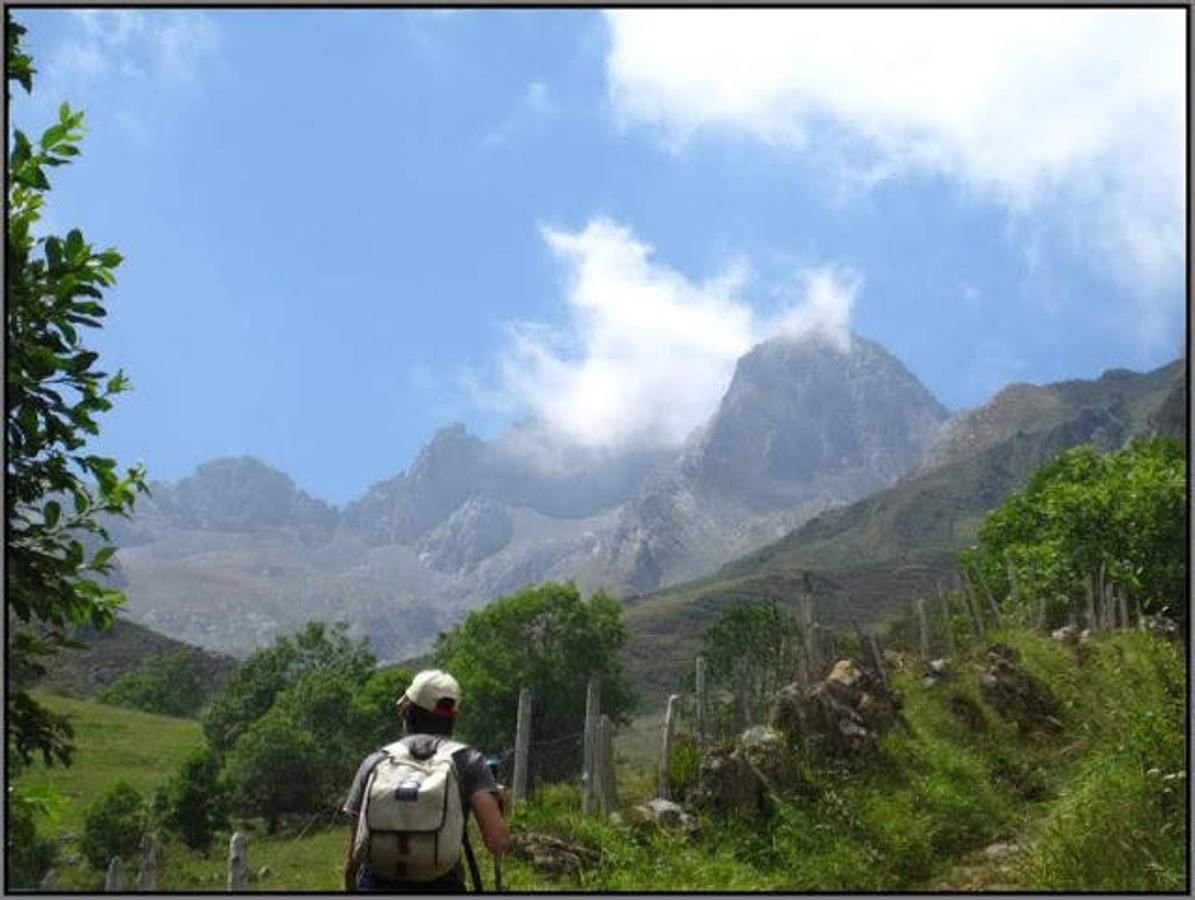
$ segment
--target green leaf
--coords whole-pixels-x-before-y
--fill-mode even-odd
[[[66,254],[69,259],[74,260],[78,258],[85,252],[86,248],[81,231],[76,228],[68,232],[66,243]]]
[[[39,143],[44,150],[49,150],[62,141],[66,134],[67,130],[66,126],[60,124],[51,126],[44,131]]]
[[[61,268],[63,259],[63,252],[61,240],[55,236],[51,236],[46,238],[44,246],[45,255],[50,271],[53,272]]]
[[[61,507],[59,503],[55,501],[48,501],[43,510],[45,527],[49,529],[53,529],[59,520],[61,511]]]
[[[92,561],[92,568],[100,568],[106,565],[118,548],[114,546],[106,546],[100,548],[96,553]]]

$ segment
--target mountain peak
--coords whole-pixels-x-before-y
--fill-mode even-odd
[[[877,486],[898,476],[917,461],[948,412],[902,363],[880,345],[854,334],[845,350],[833,341],[817,338],[775,338],[760,344],[739,360],[730,386],[691,465],[700,479],[761,503],[785,502],[807,493],[812,480],[828,475],[848,476],[855,472]]]

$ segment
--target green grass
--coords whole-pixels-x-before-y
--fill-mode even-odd
[[[1181,890],[1185,884],[1185,664],[1179,648],[1136,631],[1100,636],[1079,653],[1028,631],[1010,630],[989,637],[1017,648],[1024,667],[1049,685],[1063,711],[1061,732],[1023,734],[982,699],[976,658],[955,663],[956,678],[929,687],[907,672],[893,677],[903,697],[903,724],[886,733],[867,757],[848,763],[835,762],[805,751],[797,751],[798,789],[775,800],[772,815],[753,823],[702,813],[700,833],[690,836],[671,828],[635,823],[627,808],[654,795],[658,716],[638,719],[616,745],[623,815],[613,820],[581,816],[577,785],[547,785],[515,813],[513,827],[562,837],[600,851],[599,865],[581,872],[550,877],[513,855],[503,863],[507,890],[684,891],[892,891],[992,885],[1033,890]],[[68,770],[34,768],[22,781],[48,783],[72,800],[58,827],[77,831],[85,804],[120,777],[148,795],[201,737],[194,723],[44,696],[43,702],[74,717],[79,748],[76,765]],[[346,829],[335,815],[321,813],[272,836],[250,823],[249,858],[252,890],[340,890]],[[223,890],[228,834],[223,834],[207,857],[168,842],[163,890]],[[1011,839],[1026,847],[1008,870],[984,865],[983,847]],[[65,888],[96,889],[103,877],[82,864],[61,872]],[[492,862],[480,851],[483,879],[492,885]]]
[[[33,697],[51,711],[67,716],[74,730],[75,753],[72,766],[46,767],[38,760],[19,776],[19,782],[32,788],[50,788],[65,800],[58,824],[61,830],[76,833],[80,831],[88,804],[119,781],[126,781],[147,798],[176,771],[183,758],[203,741],[200,725],[195,721],[155,715],[34,691]]]
[[[780,799],[768,820],[752,824],[703,815],[703,833],[691,839],[667,829],[581,818],[576,787],[555,787],[541,793],[517,818],[518,825],[586,844],[602,853],[601,865],[577,878],[549,879],[514,860],[508,883],[527,889],[576,888],[600,890],[914,890],[950,883],[956,869],[992,842],[1014,840],[1029,846],[1012,873],[994,871],[985,876],[1032,890],[1177,890],[1184,886],[1186,841],[1181,770],[1185,751],[1183,708],[1185,669],[1176,648],[1137,631],[1101,636],[1079,654],[1028,631],[1010,630],[990,637],[1016,647],[1028,671],[1047,682],[1059,701],[1064,721],[1061,733],[1022,733],[981,698],[978,667],[961,661],[956,679],[928,687],[909,675],[897,675],[895,685],[904,697],[904,725],[887,733],[868,759],[850,764],[834,763],[805,752],[798,755],[800,790]],[[641,771],[636,781],[638,796],[623,788],[624,801],[646,800],[654,782]],[[971,723],[956,711],[962,705],[979,711]]]

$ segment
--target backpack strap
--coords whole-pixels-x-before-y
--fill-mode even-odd
[[[474,886],[474,892],[479,893],[485,892],[481,879],[479,870],[473,850],[468,835],[467,827],[463,837],[463,850]]]

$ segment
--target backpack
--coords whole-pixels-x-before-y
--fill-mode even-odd
[[[358,844],[365,843],[367,863],[377,877],[390,881],[430,881],[448,873],[460,859],[465,832],[465,816],[453,754],[467,746],[457,742],[427,738],[414,741],[406,738],[382,748],[386,755],[376,764],[369,778],[364,795],[365,804],[359,820]]]

